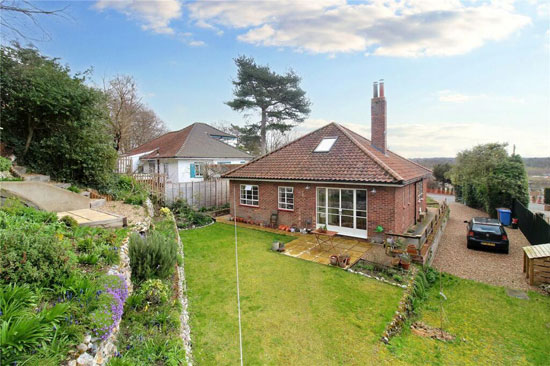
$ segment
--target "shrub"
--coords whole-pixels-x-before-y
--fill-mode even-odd
[[[78,222],[72,217],[67,215],[65,216],[63,216],[59,221],[65,224],[67,227],[71,228],[75,228],[78,226]]]
[[[71,245],[62,234],[56,234],[44,229],[40,224],[22,221],[17,226],[13,225],[7,230],[0,230],[0,282],[9,283],[13,282],[20,283],[27,283],[32,285],[49,287],[51,284],[55,284],[70,273],[75,263],[74,255],[71,250]]]
[[[171,238],[167,238],[160,233],[152,232],[145,239],[136,233],[131,235],[129,245],[129,250],[130,264],[132,272],[132,282],[139,283],[151,278],[159,278],[163,279],[168,277],[173,272],[177,259],[177,242]]]
[[[80,193],[81,191],[77,186],[73,185],[72,185],[67,188],[67,189],[72,192],[76,193]]]
[[[6,200],[0,210],[5,212],[11,216],[20,217],[31,222],[42,223],[53,223],[57,221],[57,215],[52,212],[40,211],[30,207],[25,206],[20,200],[14,198],[10,198]]]
[[[168,299],[169,293],[169,289],[161,280],[157,279],[149,279],[142,284],[139,293],[145,301],[149,304],[160,305],[165,303]]]
[[[187,203],[185,200],[178,199],[171,205],[171,209],[174,214],[178,228],[188,228],[194,226],[203,226],[208,224],[213,221],[211,217],[202,213],[194,211]]]
[[[109,188],[104,192],[112,196],[118,200],[122,200],[128,204],[138,205],[142,205],[148,197],[149,193],[146,187],[131,177],[126,175],[117,175],[114,179]]]
[[[11,160],[0,156],[0,172],[6,171],[10,171],[9,170],[12,165],[12,164]]]

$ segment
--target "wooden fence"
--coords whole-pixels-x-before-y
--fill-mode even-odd
[[[131,175],[135,180],[141,183],[146,185],[150,190],[158,194],[164,195],[166,184],[166,175],[157,173],[136,173]]]
[[[215,179],[199,182],[173,183],[166,183],[165,194],[165,200],[167,203],[171,203],[178,199],[186,200],[189,205],[198,209],[202,207],[217,207],[222,206],[230,202],[229,185],[229,180],[225,179]]]
[[[128,174],[132,173],[132,160],[130,156],[119,156],[117,160],[117,164],[115,172],[118,173],[124,174]]]
[[[518,224],[520,229],[532,246],[533,245],[550,243],[550,225],[544,219],[542,214],[535,214],[525,207],[522,203],[517,200],[514,200],[512,209],[513,213],[513,217],[518,219]]]

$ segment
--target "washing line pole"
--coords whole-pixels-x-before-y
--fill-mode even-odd
[[[235,249],[236,274],[237,290],[238,317],[239,329],[239,336],[240,358],[240,365],[243,366],[243,357],[242,338],[241,315],[240,299],[239,278],[238,252],[237,237],[237,231],[236,210],[237,206],[236,205],[235,188],[233,189],[234,213],[233,217],[234,223]]]

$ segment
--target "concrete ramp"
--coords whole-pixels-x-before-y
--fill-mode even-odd
[[[28,181],[23,181],[19,182],[0,182],[0,198],[4,199],[11,197],[15,197],[25,202],[29,206],[42,210],[54,212],[69,211],[83,209],[89,209],[91,206],[91,200],[83,196],[47,183]]]

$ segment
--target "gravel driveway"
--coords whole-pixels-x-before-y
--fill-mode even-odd
[[[474,280],[494,285],[526,290],[535,288],[528,285],[522,269],[523,263],[523,252],[522,247],[530,245],[519,229],[506,228],[510,242],[510,250],[508,255],[467,249],[466,244],[466,225],[463,221],[476,216],[487,216],[484,212],[471,208],[459,203],[453,202],[449,204],[450,210],[450,217],[440,242],[433,264],[435,268],[460,277]]]

